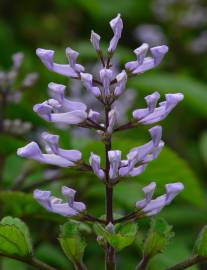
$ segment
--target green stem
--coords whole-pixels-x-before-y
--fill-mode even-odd
[[[34,267],[39,270],[57,270],[57,269],[37,259],[33,257],[21,257],[19,256],[6,254],[0,253],[0,256],[5,257],[16,260],[20,261]]]
[[[149,261],[150,258],[148,256],[144,256],[141,261],[136,267],[135,270],[146,270],[148,265]]]
[[[87,270],[87,268],[83,262],[75,262],[74,264],[75,270]]]
[[[165,270],[181,270],[186,269],[191,266],[201,262],[207,260],[207,257],[203,257],[197,255],[193,256],[184,261],[173,266]]]

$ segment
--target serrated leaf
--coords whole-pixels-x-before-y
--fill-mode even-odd
[[[64,252],[69,259],[73,264],[76,264],[78,262],[82,263],[82,261],[84,253],[86,247],[86,243],[81,236],[78,227],[78,223],[68,222],[61,226],[61,232],[59,237],[59,241],[62,248]]]
[[[99,224],[95,224],[94,227],[94,229],[96,233],[98,236],[102,236],[104,239],[106,241],[113,247],[117,250],[119,251],[128,246],[132,244],[135,239],[137,231],[137,224],[127,224],[121,225],[119,224],[115,226],[115,232],[113,233],[107,231],[103,226]]]
[[[168,244],[170,239],[174,236],[174,233],[172,231],[172,226],[168,225],[168,224],[164,219],[158,218],[152,220],[150,229],[147,236],[146,240],[144,244],[144,256],[148,257],[146,256],[152,257],[159,253],[162,253]]]
[[[196,241],[194,249],[194,253],[200,256],[206,257],[207,255],[207,225],[205,225],[201,231]]]
[[[5,254],[23,256],[28,256],[32,255],[32,245],[29,233],[29,231],[25,223],[20,220],[21,219],[9,217],[6,217],[1,220],[0,225],[0,240],[1,244],[0,247],[0,251]]]

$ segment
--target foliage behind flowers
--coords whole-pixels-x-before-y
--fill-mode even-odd
[[[144,253],[149,252],[153,258],[148,266],[149,269],[157,269],[157,264],[164,269],[190,256],[197,233],[206,221],[205,185],[206,139],[205,133],[206,105],[205,72],[205,54],[202,54],[202,60],[191,52],[190,44],[205,28],[205,21],[193,28],[181,25],[174,30],[173,14],[167,22],[155,16],[154,9],[157,1],[124,1],[120,3],[90,2],[86,5],[77,0],[67,4],[62,1],[54,1],[52,5],[45,7],[38,1],[28,6],[22,1],[17,4],[10,5],[7,13],[7,3],[2,4],[1,38],[4,49],[1,53],[1,64],[6,71],[10,63],[10,55],[18,50],[24,52],[25,59],[19,74],[18,85],[28,71],[38,71],[41,76],[36,87],[23,93],[21,102],[17,104],[11,102],[6,111],[6,127],[15,127],[16,131],[8,135],[1,135],[1,156],[2,178],[0,199],[3,206],[1,216],[12,216],[22,218],[29,225],[35,249],[35,257],[59,269],[68,269],[69,265],[56,240],[58,236],[58,226],[66,222],[65,218],[46,211],[36,203],[31,194],[34,189],[49,190],[55,196],[60,197],[61,186],[67,186],[78,191],[74,202],[83,201],[90,215],[101,219],[104,211],[104,191],[103,180],[99,181],[85,166],[81,172],[74,167],[63,169],[35,161],[20,159],[15,156],[16,149],[31,141],[37,141],[40,149],[45,146],[48,154],[52,154],[48,141],[52,133],[60,135],[59,149],[78,149],[82,155],[82,160],[87,163],[88,157],[92,161],[100,154],[100,169],[104,169],[103,145],[99,139],[100,131],[93,140],[84,135],[76,137],[77,132],[90,131],[89,136],[97,132],[80,126],[73,133],[73,126],[69,131],[58,124],[53,125],[35,115],[31,108],[36,103],[42,102],[47,97],[46,85],[51,81],[64,85],[68,85],[68,78],[48,71],[40,64],[34,53],[36,47],[52,48],[55,52],[55,63],[64,63],[63,48],[69,45],[80,52],[78,63],[85,67],[87,73],[92,70],[86,65],[95,66],[97,60],[95,51],[92,50],[88,41],[88,35],[91,25],[97,33],[103,33],[101,40],[101,47],[105,52],[108,46],[104,41],[110,38],[111,34],[106,26],[107,21],[117,13],[121,11],[125,26],[119,46],[114,54],[115,62],[120,61],[120,68],[116,71],[120,78],[124,75],[121,71],[128,60],[133,61],[134,57],[128,47],[135,48],[141,45],[133,33],[136,27],[142,25],[156,25],[157,37],[153,37],[154,42],[142,40],[155,47],[163,43],[158,41],[162,33],[162,39],[171,48],[161,65],[155,69],[129,79],[126,86],[133,89],[135,95],[132,107],[128,107],[124,122],[116,123],[115,129],[124,124],[135,115],[140,114],[139,108],[148,109],[144,100],[144,96],[158,97],[157,91],[161,97],[159,102],[164,100],[164,94],[180,92],[185,93],[185,99],[162,123],[165,146],[156,159],[148,163],[147,167],[139,165],[146,170],[132,179],[130,175],[114,187],[114,207],[115,219],[119,219],[131,211],[137,200],[143,200],[142,188],[146,185],[146,190],[153,187],[153,183],[148,187],[149,182],[157,181],[157,186],[153,201],[165,193],[164,186],[170,182],[179,181],[183,182],[185,188],[171,205],[162,210],[158,217],[165,217],[176,232],[173,239],[172,228],[159,218],[149,224],[148,219],[139,220],[139,230],[132,245],[120,252],[134,236],[136,229],[127,225],[125,231],[129,230],[123,243],[119,242],[117,237],[123,238],[123,227],[113,229],[109,224],[107,235],[102,229],[102,224],[95,226],[94,231],[99,235],[97,239],[100,245],[104,244],[103,237],[110,243],[117,242],[117,253],[118,269],[133,269]],[[97,263],[104,261],[103,253],[97,244],[91,232],[92,228],[76,221],[76,227],[72,224],[61,227],[60,238],[64,249],[63,239],[69,233],[82,243],[82,253],[85,248],[84,263],[92,270]],[[113,137],[113,149],[123,150],[112,153],[119,159],[121,153],[122,161],[138,145],[147,144],[147,127],[142,126],[124,131],[116,131]],[[2,257],[2,269],[27,269],[26,265]],[[71,93],[71,82],[65,91],[65,98],[71,101],[87,103],[87,108],[92,108],[92,104]],[[32,130],[21,135],[17,135],[22,130],[16,120],[32,123]],[[159,241],[153,249],[146,243],[152,243],[154,235],[159,236]],[[182,7],[174,1],[167,6],[172,5],[182,12]],[[84,86],[79,86],[88,97],[93,97]],[[93,73],[95,79],[99,80],[98,65]],[[196,3],[188,3],[189,8],[186,13],[194,7]],[[54,99],[53,92],[50,86],[49,91],[50,99]],[[98,100],[93,110],[100,112]],[[105,122],[102,112],[99,119],[101,124]],[[201,246],[194,248],[194,256],[199,251]],[[198,236],[205,240],[205,230]],[[111,61],[113,71],[115,71],[114,61]],[[171,8],[165,12],[175,12]],[[125,98],[127,91],[120,97]],[[81,81],[72,81],[81,85]],[[193,265],[192,269],[200,269]],[[85,240],[80,240],[84,234]],[[159,8],[163,5],[160,0]],[[147,32],[149,28],[142,28]],[[77,231],[81,232],[77,238]],[[157,251],[160,255],[154,256]],[[40,222],[45,225],[40,227]],[[200,239],[197,243],[203,243]],[[74,262],[73,258],[67,256]],[[110,232],[114,234],[112,238]]]

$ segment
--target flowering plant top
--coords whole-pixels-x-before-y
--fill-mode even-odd
[[[51,195],[50,191],[34,190],[34,197],[41,205],[49,211],[68,217],[75,217],[82,221],[97,222],[106,226],[106,230],[113,231],[116,223],[131,222],[144,216],[152,216],[158,213],[175,198],[177,194],[183,190],[183,184],[178,182],[165,185],[166,193],[153,199],[153,194],[157,184],[153,182],[143,188],[145,199],[136,202],[132,213],[118,219],[114,219],[113,206],[113,186],[126,177],[133,177],[142,173],[150,162],[157,158],[164,145],[162,138],[162,127],[157,125],[149,129],[151,139],[148,143],[131,149],[123,160],[121,150],[112,148],[112,136],[114,132],[130,129],[142,125],[156,124],[167,117],[167,116],[183,98],[183,93],[165,94],[165,100],[158,103],[161,94],[155,92],[145,97],[146,107],[133,110],[131,121],[121,126],[117,126],[117,111],[114,103],[125,91],[127,80],[134,76],[139,75],[158,66],[168,51],[168,47],[164,45],[149,48],[149,44],[143,44],[134,51],[136,59],[125,64],[125,68],[120,73],[116,74],[111,61],[122,33],[123,23],[119,13],[116,18],[110,21],[110,26],[113,32],[113,36],[108,46],[107,57],[104,57],[100,44],[101,37],[92,30],[90,40],[102,64],[98,79],[86,72],[85,67],[78,63],[79,53],[71,48],[66,48],[66,54],[69,64],[60,64],[53,62],[55,51],[38,48],[36,52],[43,64],[50,70],[72,79],[80,80],[88,92],[97,98],[104,110],[104,122],[99,112],[87,107],[84,103],[65,98],[65,85],[50,82],[48,86],[50,99],[35,105],[33,109],[40,117],[49,122],[66,124],[95,130],[105,145],[105,166],[101,168],[101,159],[98,153],[91,153],[88,163],[83,160],[80,150],[70,150],[62,149],[59,145],[59,136],[43,132],[42,137],[46,153],[42,151],[36,142],[32,142],[16,151],[19,156],[60,167],[73,167],[90,171],[96,175],[105,186],[106,194],[106,219],[101,219],[87,214],[87,208],[84,203],[75,201],[75,195],[76,191],[68,187],[62,187],[62,193],[66,199],[66,203]],[[106,263],[109,269],[113,269],[115,252],[108,242],[106,248]]]

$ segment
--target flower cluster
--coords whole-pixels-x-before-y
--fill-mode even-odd
[[[66,150],[59,147],[59,136],[43,132],[42,139],[45,144],[46,154],[43,154],[37,143],[33,142],[17,150],[17,155],[45,163],[63,167],[75,167],[77,168],[83,164],[100,179],[107,188],[113,188],[113,186],[126,177],[136,176],[142,173],[150,162],[157,158],[164,145],[162,138],[162,127],[158,125],[149,129],[151,140],[147,143],[141,146],[136,147],[130,150],[125,159],[122,160],[122,154],[120,150],[111,148],[111,142],[112,134],[118,130],[125,129],[142,125],[154,124],[164,119],[175,107],[183,98],[183,94],[179,93],[165,95],[165,100],[158,103],[160,95],[157,91],[145,97],[147,105],[146,108],[137,109],[132,112],[131,120],[129,123],[119,126],[117,122],[117,110],[113,105],[120,96],[124,94],[128,78],[147,71],[154,68],[160,64],[168,49],[166,45],[158,46],[150,48],[148,44],[144,43],[134,51],[137,60],[125,63],[125,68],[117,74],[113,66],[111,61],[121,35],[123,27],[123,23],[120,14],[110,22],[110,26],[113,32],[113,36],[109,45],[106,60],[103,56],[100,44],[100,37],[96,32],[92,31],[90,40],[101,61],[102,66],[97,77],[91,74],[86,72],[84,67],[77,62],[79,53],[70,48],[66,48],[66,54],[69,64],[63,64],[55,63],[53,59],[55,52],[51,50],[37,49],[37,55],[45,66],[50,70],[68,77],[74,79],[81,81],[86,90],[98,100],[103,105],[105,114],[104,122],[100,112],[88,107],[83,102],[71,100],[65,97],[65,86],[52,82],[48,85],[50,99],[34,106],[34,111],[42,118],[47,121],[60,124],[66,124],[95,130],[105,145],[106,157],[105,164],[105,168],[101,168],[101,159],[99,155],[95,153],[91,153],[88,164],[84,163],[80,151],[76,150]],[[62,187],[62,194],[67,198],[68,202],[64,203],[59,199],[51,196],[49,191],[34,190],[34,198],[46,209],[64,216],[70,216],[84,215],[86,208],[85,204],[74,201],[75,191],[66,187]],[[154,182],[144,188],[145,199],[141,200],[136,203],[136,210],[147,216],[151,216],[160,212],[162,208],[170,203],[179,192],[183,190],[183,183],[174,183],[166,185],[166,194],[153,199],[152,198],[156,185]],[[113,220],[106,220],[106,224],[114,221]],[[148,56],[149,49],[151,56]]]
[[[65,186],[63,186],[62,189],[62,195],[67,198],[67,202],[62,204],[62,200],[56,197],[52,196],[51,197],[51,192],[47,191],[43,191],[36,189],[34,192],[34,197],[43,207],[52,212],[68,217],[77,215],[81,212],[83,212],[86,208],[85,204],[81,202],[76,202],[74,199],[76,192],[76,191],[72,189]]]
[[[6,71],[0,70],[0,105],[1,109],[0,118],[0,130],[9,133],[17,135],[22,135],[27,132],[31,129],[31,123],[27,122],[23,122],[19,119],[12,120],[8,119],[5,119],[5,115],[6,107],[9,103],[19,103],[22,97],[22,93],[27,89],[33,86],[36,82],[38,78],[38,74],[34,72],[26,75],[22,81],[18,84],[18,79],[20,71],[24,57],[24,53],[19,52],[12,55],[12,65],[10,70]]]
[[[38,78],[38,74],[34,72],[35,73],[31,73],[27,74],[18,87],[16,87],[16,81],[18,77],[23,61],[24,57],[24,53],[19,52],[12,55],[12,65],[9,71],[0,71],[0,92],[2,92],[6,95],[6,99],[10,102],[19,102],[21,98],[22,92],[23,91],[28,88],[33,86],[36,82]]]

